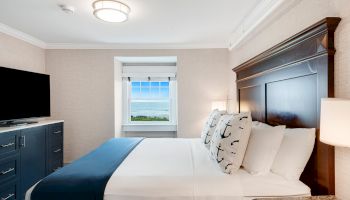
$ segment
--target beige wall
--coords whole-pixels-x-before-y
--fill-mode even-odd
[[[115,123],[114,106],[115,102],[114,93],[114,75],[114,56],[178,56],[179,125],[178,132],[178,137],[198,137],[202,126],[211,106],[211,101],[225,99],[229,88],[229,98],[236,99],[235,92],[234,77],[231,72],[232,68],[327,16],[342,16],[342,21],[337,30],[336,35],[335,85],[336,97],[350,98],[350,55],[347,51],[350,47],[350,12],[346,9],[350,6],[348,0],[303,0],[298,5],[267,27],[248,42],[233,51],[228,55],[226,49],[196,50],[47,50],[45,55],[45,50],[22,41],[0,33],[0,66],[10,67],[35,72],[51,74],[52,88],[52,118],[65,119],[65,161],[69,162],[75,159],[94,148],[105,140],[114,137]],[[336,148],[336,195],[343,199],[350,199],[350,190],[347,189],[350,184],[350,173],[348,169],[350,165],[350,148]]]
[[[123,99],[123,92],[122,88],[123,84],[122,75],[122,63],[116,59],[114,61],[114,109],[115,111],[119,111],[123,110],[123,101],[120,100]],[[120,136],[122,132],[122,128],[123,114],[122,112],[114,112],[115,115],[114,122],[115,129],[114,130],[116,136]]]
[[[45,50],[35,46],[2,33],[0,33],[0,66],[18,69],[35,72],[41,73],[45,73]]]
[[[79,157],[120,132],[119,125],[114,123],[119,116],[120,111],[114,112],[115,102],[120,97],[121,93],[113,90],[119,83],[114,79],[114,75],[120,73],[114,70],[114,56],[178,56],[178,133],[178,137],[199,137],[202,126],[210,110],[212,101],[226,99],[227,93],[227,71],[228,53],[226,49],[182,50],[45,50],[2,33],[0,33],[0,66],[42,73],[47,73],[51,75],[51,90],[52,118],[65,120],[65,162],[69,162]],[[171,133],[163,136],[173,136]]]
[[[326,17],[335,16],[339,16],[343,19],[336,32],[336,45],[337,51],[335,59],[335,89],[336,97],[350,98],[350,56],[349,52],[350,46],[350,11],[349,13],[350,4],[350,0],[302,0],[298,5],[280,17],[273,23],[263,29],[259,34],[237,49],[232,50],[229,56],[229,62],[230,68],[232,68],[267,49],[298,32],[318,21]],[[350,173],[349,169],[350,163],[350,148],[336,148],[336,195],[342,199],[350,199],[350,190],[348,189],[350,184]],[[230,94],[234,94],[235,87],[233,85],[230,89]],[[229,82],[232,86],[233,78],[231,77]]]
[[[86,153],[96,147],[104,141],[110,138],[114,137],[115,123],[115,118],[114,107],[115,100],[114,95],[114,84],[119,84],[114,79],[114,73],[119,73],[114,71],[114,56],[178,56],[178,133],[178,137],[199,137],[201,129],[210,110],[212,101],[226,99],[227,93],[227,72],[231,71],[227,68],[228,56],[227,49],[204,49],[202,50],[47,50],[46,57],[46,71],[51,75],[52,99],[52,114],[53,118],[65,120],[65,162],[69,162]],[[116,112],[121,112],[121,110],[116,110]],[[116,92],[117,96],[121,94]]]

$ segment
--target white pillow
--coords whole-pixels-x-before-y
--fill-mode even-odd
[[[251,174],[262,175],[269,173],[272,165],[277,154],[283,139],[284,134],[285,126],[268,127],[264,127],[260,126],[261,127],[253,127],[252,130],[242,166]]]
[[[248,142],[252,124],[251,113],[239,113],[241,114],[229,115],[225,115],[221,117],[213,135],[210,147],[210,155],[218,164],[223,172],[230,174],[231,173],[238,170],[241,166]]]
[[[263,128],[274,127],[272,126],[271,126],[265,123],[257,121],[253,121],[252,124],[253,129],[254,127],[257,128]]]
[[[315,129],[313,128],[305,129],[307,128],[299,128],[295,129],[286,129],[284,137],[280,148],[272,166],[271,171],[276,174],[280,175],[290,180],[299,180],[300,177],[312,153],[314,147],[315,139]]]
[[[202,142],[204,143],[207,148],[211,147],[210,146],[210,143],[211,139],[216,127],[218,122],[220,118],[223,114],[223,112],[218,110],[219,109],[214,109],[216,110],[213,110],[209,116],[209,117],[203,128],[201,135]]]

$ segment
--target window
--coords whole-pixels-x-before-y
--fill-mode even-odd
[[[123,98],[122,107],[123,111],[122,116],[122,131],[139,131],[143,132],[152,131],[177,131],[177,82],[176,78],[177,68],[176,63],[177,57],[127,57],[121,58],[122,74],[122,94]]]
[[[130,122],[171,122],[171,107],[170,82],[168,81],[132,81],[129,88],[130,94],[129,99],[130,113],[129,118]]]
[[[133,78],[134,80],[127,80],[123,82],[124,93],[123,91],[124,98],[123,109],[124,107],[123,131],[140,131],[144,132],[151,131],[177,131],[177,113],[176,94],[177,94],[176,87],[176,79],[170,80],[162,78],[152,78],[155,79],[161,79],[159,80],[152,80],[148,81],[137,78]]]

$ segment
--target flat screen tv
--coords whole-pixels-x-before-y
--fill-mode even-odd
[[[31,118],[46,117],[50,116],[50,76],[48,75],[24,71],[0,67],[0,93],[1,91],[0,100],[0,123],[22,120]]]

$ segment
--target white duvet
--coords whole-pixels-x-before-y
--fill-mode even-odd
[[[167,139],[146,139],[139,144],[129,155],[113,174],[106,186],[104,200],[211,200],[221,200],[250,199],[255,197],[296,196],[306,196],[310,195],[310,190],[306,185],[299,181],[287,181],[284,178],[272,173],[264,176],[255,176],[248,173],[242,169],[232,175],[224,174],[208,156],[208,151],[199,139],[178,139],[171,138]],[[30,194],[33,188],[27,191],[26,200],[30,200]]]

